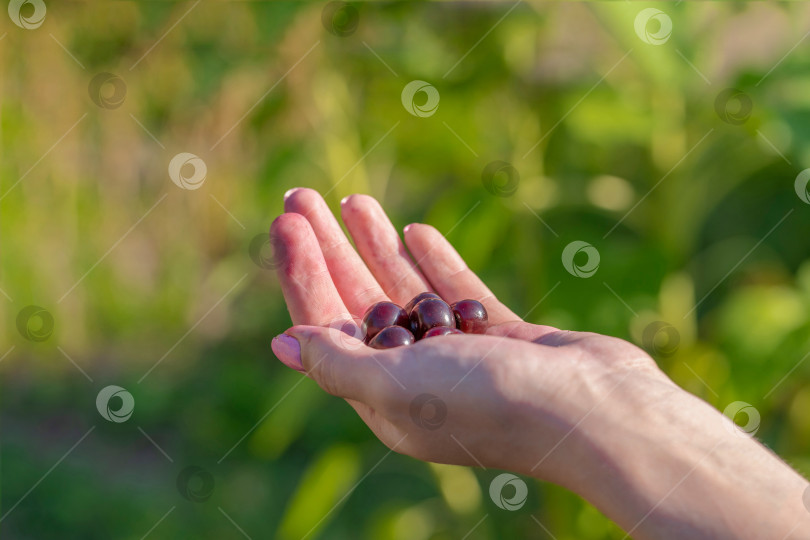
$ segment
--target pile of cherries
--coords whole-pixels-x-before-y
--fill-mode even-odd
[[[371,306],[364,315],[362,323],[365,344],[378,349],[386,349],[411,344],[420,339],[450,334],[474,333],[481,334],[485,333],[488,323],[488,315],[483,305],[475,300],[462,300],[449,305],[434,293],[424,292],[415,297],[403,308],[396,304],[386,301],[377,303]]]

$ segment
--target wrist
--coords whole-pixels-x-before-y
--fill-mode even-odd
[[[810,514],[804,509],[801,499],[806,482],[780,460],[710,405],[676,386],[664,376],[637,376],[633,374],[617,386],[608,406],[601,407],[579,425],[581,471],[573,477],[570,488],[594,504],[626,530],[633,538],[786,538],[793,527],[806,533]]]

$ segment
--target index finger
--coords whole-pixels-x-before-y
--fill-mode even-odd
[[[320,246],[325,262],[337,290],[348,310],[357,316],[362,316],[370,305],[389,299],[363,261],[352,246],[324,200],[318,192],[307,188],[295,188],[285,194],[284,206],[286,211],[299,213],[309,221]]]
[[[301,215],[294,213],[284,213],[271,224],[270,236],[276,256],[277,271],[285,301],[293,323],[317,326],[327,326],[338,320],[350,319],[350,315],[337,291],[328,270],[316,238],[308,221]]]

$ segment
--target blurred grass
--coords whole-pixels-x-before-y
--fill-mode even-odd
[[[358,31],[343,38],[327,32],[321,22],[322,3],[265,2],[200,4],[163,2],[49,3],[44,26],[26,32],[4,18],[0,24],[0,145],[0,267],[2,356],[2,417],[2,514],[12,510],[0,525],[6,538],[238,538],[233,521],[251,538],[327,538],[432,539],[517,537],[541,536],[534,515],[559,539],[619,539],[623,533],[585,502],[555,486],[531,482],[529,500],[519,512],[504,512],[490,502],[487,489],[494,472],[428,465],[386,451],[350,409],[273,360],[268,341],[290,324],[273,272],[254,265],[247,248],[281,210],[281,194],[299,184],[319,189],[335,210],[343,196],[360,191],[379,197],[397,226],[424,220],[440,229],[495,292],[519,314],[530,312],[529,321],[613,334],[643,345],[644,328],[658,319],[676,327],[680,340],[675,354],[654,356],[675,381],[721,409],[736,399],[752,403],[763,415],[758,437],[805,473],[810,473],[810,368],[804,363],[810,327],[810,250],[805,239],[810,213],[792,190],[796,173],[810,165],[810,54],[799,43],[810,20],[807,4],[717,3],[523,3],[496,25],[512,4],[460,3],[360,3]],[[136,413],[124,424],[103,422],[94,407],[97,391],[110,384],[122,385],[135,395]],[[167,178],[168,161],[179,152],[195,152],[208,166],[207,182],[197,191],[181,191]],[[632,29],[636,13],[653,4],[672,16],[674,33],[662,47],[642,43]],[[399,101],[402,87],[413,79],[427,80],[441,92],[439,110],[428,119],[410,116]],[[596,245],[602,262],[593,279],[574,278],[560,264],[562,248],[575,239]],[[44,306],[56,320],[53,337],[42,343],[27,342],[16,330],[15,317],[28,304]],[[87,83],[99,72],[113,72],[127,83],[124,105],[110,111],[94,106]],[[178,493],[175,477],[188,464],[210,470],[216,481],[208,501],[193,504]],[[495,197],[482,187],[481,171],[493,160],[510,161],[521,175],[512,197]],[[743,125],[727,125],[715,113],[715,97],[730,86],[749,94],[754,110]],[[97,429],[14,508],[28,490],[92,425]],[[65,358],[67,354],[88,373],[91,383]],[[171,456],[161,455],[139,428]]]

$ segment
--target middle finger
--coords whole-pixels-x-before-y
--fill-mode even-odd
[[[432,290],[429,284],[415,264],[406,250],[396,230],[378,202],[370,196],[357,194],[346,198],[341,202],[342,218],[354,240],[360,255],[366,263],[377,281],[393,302],[403,306],[419,293]]]

